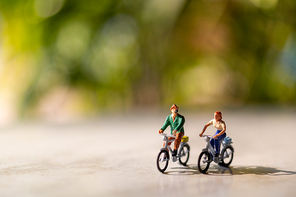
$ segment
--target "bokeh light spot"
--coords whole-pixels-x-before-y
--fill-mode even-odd
[[[81,21],[71,21],[71,22],[62,27],[62,28],[59,33],[57,40],[57,47],[58,51],[63,57],[71,60],[80,58],[88,46],[89,41],[90,37],[90,30],[89,26],[85,23]]]
[[[254,5],[258,7],[267,9],[272,8],[276,6],[278,2],[278,0],[250,0]]]
[[[61,9],[63,5],[64,0],[35,0],[34,6],[37,17],[38,16],[42,18],[46,18],[54,15],[61,10]]]

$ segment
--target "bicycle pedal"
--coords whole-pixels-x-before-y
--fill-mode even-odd
[[[177,160],[177,156],[173,156],[172,159],[173,162],[176,162]]]
[[[213,158],[214,162],[218,163],[219,161],[219,157],[215,157]]]

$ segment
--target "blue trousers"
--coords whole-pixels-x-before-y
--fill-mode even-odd
[[[216,149],[216,153],[220,153],[220,144],[221,140],[222,140],[226,137],[226,133],[222,134],[222,135],[217,138],[219,139],[211,139],[210,143],[212,146],[212,147]],[[222,131],[217,130],[215,134],[213,135],[216,135]]]

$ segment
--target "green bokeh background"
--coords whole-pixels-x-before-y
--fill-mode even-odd
[[[168,0],[41,0],[0,0],[0,94],[2,105],[8,111],[13,111],[17,117],[35,117],[59,114],[93,115],[106,111],[142,109],[169,106],[173,103],[189,108],[218,106],[223,107],[239,107],[252,104],[295,107],[296,101],[296,1],[292,0]]]

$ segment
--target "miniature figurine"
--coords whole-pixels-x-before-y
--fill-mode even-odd
[[[179,160],[180,164],[186,166],[189,159],[190,151],[190,147],[188,143],[188,136],[184,136],[184,126],[185,120],[184,116],[178,114],[178,109],[179,109],[174,103],[170,109],[172,113],[171,115],[167,116],[167,117],[164,124],[160,130],[159,129],[159,133],[162,137],[163,142],[164,140],[163,147],[160,151],[157,157],[157,167],[159,171],[163,173],[167,169],[170,158],[170,152],[172,156],[171,158],[173,162],[175,162]],[[168,134],[163,133],[164,131],[169,125],[171,129],[171,135],[166,135]],[[174,143],[174,151],[170,146],[173,141]]]
[[[227,167],[231,164],[233,159],[234,149],[232,145],[232,140],[230,137],[226,137],[226,125],[224,121],[222,119],[222,112],[218,111],[214,113],[214,118],[205,125],[203,130],[200,134],[199,136],[204,138],[204,139],[207,143],[206,148],[203,149],[198,158],[198,170],[202,173],[206,173],[209,168],[211,162],[213,161],[219,165],[226,167]],[[207,135],[203,135],[209,125],[213,125],[217,130],[214,136]],[[222,146],[223,148],[220,155],[220,142],[222,141]],[[219,139],[214,139],[217,138]]]
[[[177,105],[173,104],[171,108],[170,109],[172,113],[171,115],[167,116],[167,117],[164,124],[160,130],[159,129],[159,133],[163,133],[164,129],[165,130],[169,125],[171,129],[171,135],[177,136],[176,137],[174,143],[174,148],[172,156],[176,156],[177,152],[183,136],[184,136],[184,126],[185,120],[184,116],[180,115],[178,112],[179,109]],[[163,147],[165,147],[165,143],[164,142]],[[170,141],[168,145],[172,144],[171,143]],[[173,138],[169,138],[169,140],[171,139]]]
[[[223,140],[226,136],[226,125],[224,121],[222,119],[222,114],[220,111],[216,111],[214,114],[214,119],[210,120],[204,127],[202,132],[201,132],[199,136],[202,137],[203,134],[206,130],[208,126],[213,125],[217,130],[210,142],[213,148],[215,145],[216,153],[214,156],[216,157],[219,155],[220,151],[220,144],[221,140]]]

